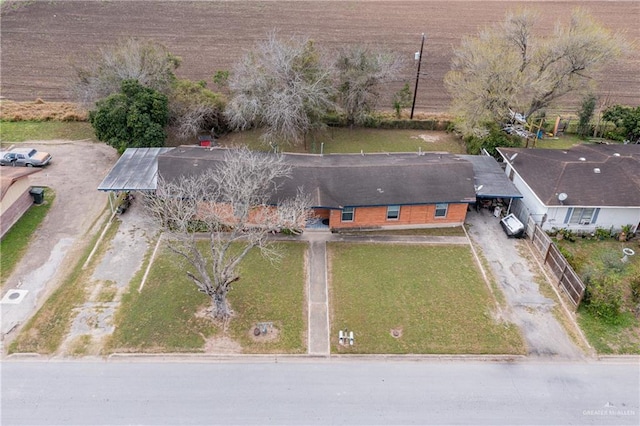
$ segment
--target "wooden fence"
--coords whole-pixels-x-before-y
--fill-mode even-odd
[[[530,218],[527,224],[527,229],[533,229],[533,232],[527,232],[530,238],[537,254],[543,262],[552,272],[557,279],[560,287],[567,295],[577,308],[585,292],[585,285],[578,276],[560,252],[558,248],[552,241],[550,237]]]

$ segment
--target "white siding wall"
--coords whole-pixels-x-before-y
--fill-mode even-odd
[[[542,220],[548,209],[537,197],[534,193],[519,175],[515,171],[513,179],[513,183],[523,196],[522,201],[528,210],[531,216],[536,223],[540,225]],[[505,171],[507,178],[511,172],[511,165],[507,164]]]
[[[554,208],[550,206],[547,220],[542,227],[545,232],[554,228],[567,228],[579,233],[592,232],[597,228],[602,228],[609,229],[613,227],[613,231],[618,231],[625,225],[629,224],[633,226],[635,231],[640,221],[640,208],[611,208],[601,207],[595,222],[588,225],[572,224],[564,223],[569,207]]]
[[[596,222],[594,227],[607,228],[613,227],[617,232],[625,225],[631,224],[635,229],[640,222],[640,208],[601,208]]]
[[[549,207],[546,220],[542,226],[542,230],[549,231],[553,228],[562,228],[569,227],[564,223],[569,207],[563,207]]]

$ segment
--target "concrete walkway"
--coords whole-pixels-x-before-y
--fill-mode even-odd
[[[309,244],[308,311],[308,353],[312,355],[323,355],[328,356],[330,353],[330,348],[327,275],[327,261],[326,240],[323,234],[316,233],[307,237]]]

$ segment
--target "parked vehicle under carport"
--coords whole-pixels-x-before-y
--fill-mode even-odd
[[[520,238],[524,236],[525,227],[519,219],[512,213],[503,218],[500,222],[502,227],[507,235],[507,236],[515,238]]]

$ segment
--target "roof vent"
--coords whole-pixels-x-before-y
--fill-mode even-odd
[[[598,168],[594,168],[594,173],[599,174],[601,173],[601,170]]]
[[[586,161],[586,158],[584,157],[580,157],[579,160],[582,161]]]
[[[620,157],[620,154],[618,153],[614,153],[613,156],[618,157]]]

